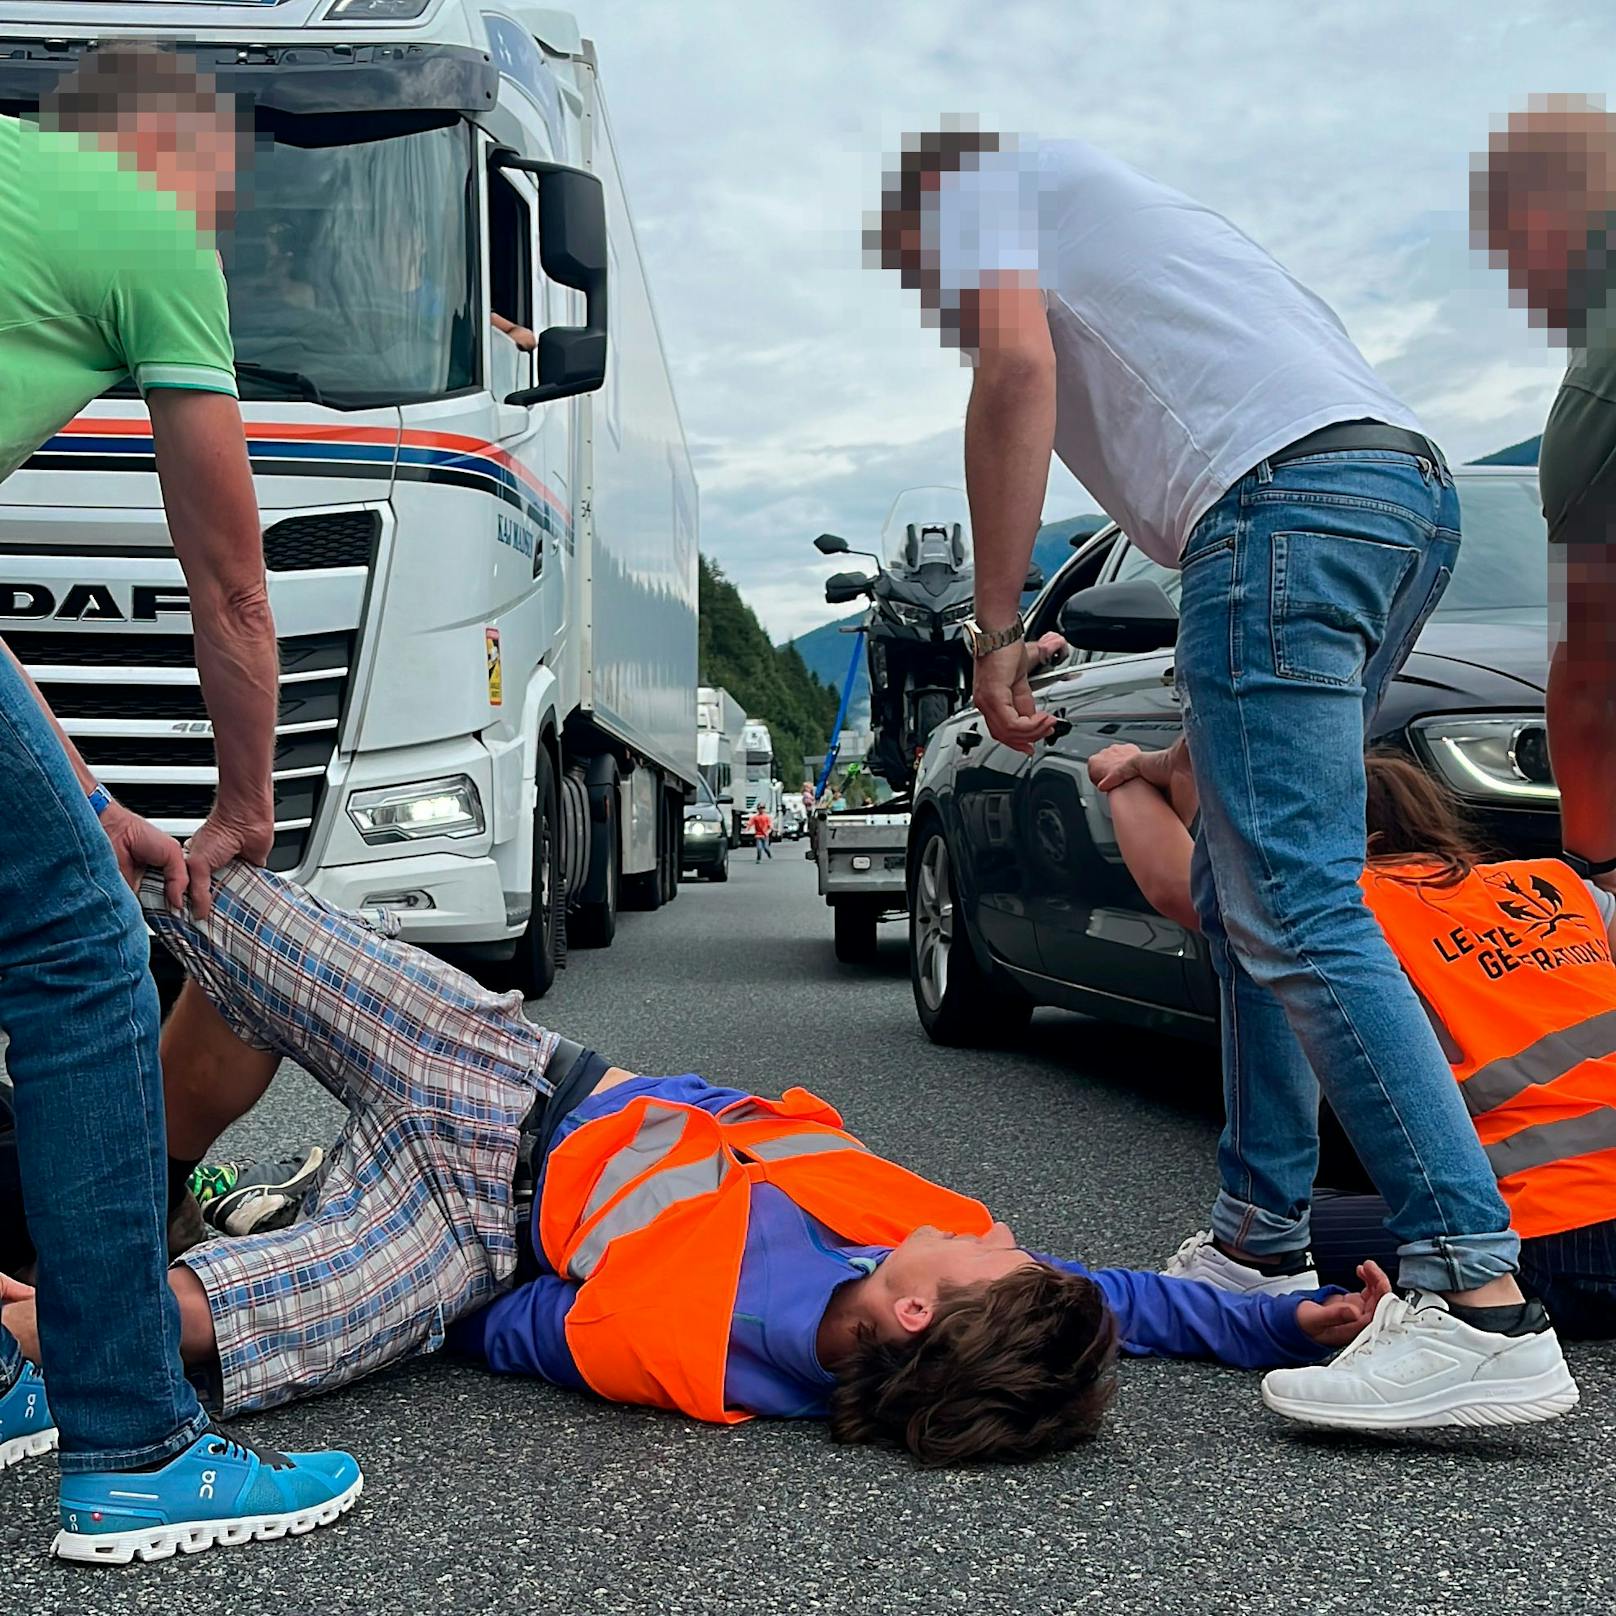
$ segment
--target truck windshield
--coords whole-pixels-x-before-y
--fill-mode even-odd
[[[272,142],[261,138],[250,176],[245,178],[235,221],[218,241],[226,269],[241,396],[245,399],[307,398],[345,408],[373,407],[438,397],[472,385],[476,357],[468,205],[471,144],[463,124],[373,138],[360,120],[345,119],[345,139],[303,144],[291,119]]]

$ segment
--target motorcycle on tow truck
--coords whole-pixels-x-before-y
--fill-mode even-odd
[[[836,957],[844,962],[865,963],[875,956],[878,922],[906,914],[905,852],[910,818],[908,797],[921,755],[935,727],[970,699],[973,665],[962,628],[974,611],[974,572],[968,506],[963,490],[918,487],[896,498],[882,530],[881,553],[854,550],[843,537],[825,532],[813,542],[822,555],[863,554],[877,562],[875,575],[845,571],[826,580],[827,604],[845,604],[862,597],[871,602],[857,634],[839,714],[816,790],[821,797],[834,764],[862,645],[869,668],[872,739],[866,767],[892,787],[894,797],[869,809],[813,812],[809,855],[818,866],[820,892],[834,913]],[[1042,588],[1043,574],[1034,566],[1024,587]]]

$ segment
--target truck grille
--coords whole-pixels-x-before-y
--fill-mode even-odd
[[[21,631],[7,635],[7,644],[33,675],[85,759],[120,801],[182,837],[207,816],[217,781],[215,757],[189,635],[124,633],[114,634]],[[353,631],[285,637],[280,640],[281,683],[274,774],[276,837],[268,863],[272,869],[289,870],[302,864],[311,827],[319,813],[348,690],[357,636]],[[161,674],[165,682],[144,682],[142,675]],[[93,683],[82,679],[87,670],[95,670]]]
[[[370,567],[381,526],[379,515],[374,511],[330,512],[288,519],[273,526],[264,535],[265,562],[269,572]]]

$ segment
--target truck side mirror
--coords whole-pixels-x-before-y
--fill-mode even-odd
[[[823,555],[843,554],[849,551],[848,542],[840,536],[828,533],[822,533],[814,541],[815,548]]]
[[[1094,586],[1075,592],[1060,611],[1060,631],[1072,646],[1091,650],[1140,653],[1164,649],[1175,644],[1179,621],[1177,609],[1158,583],[1152,580],[1133,580]]]
[[[599,179],[581,169],[522,156],[508,148],[498,148],[490,155],[490,169],[515,169],[535,175],[539,190],[540,259],[545,273],[553,282],[585,292],[586,306],[584,326],[551,326],[540,334],[538,344],[539,373],[544,381],[506,396],[505,404],[529,406],[600,389],[606,379],[608,289],[606,220],[603,188]]]
[[[833,575],[826,581],[825,596],[827,604],[842,604],[852,601],[869,592],[870,580],[862,574],[846,572]]]

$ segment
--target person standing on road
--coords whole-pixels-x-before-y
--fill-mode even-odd
[[[233,186],[236,131],[233,105],[171,53],[118,45],[95,53],[47,101],[38,124],[0,117],[0,154],[7,177],[0,215],[0,480],[116,381],[132,375],[147,402],[170,534],[189,589],[199,676],[214,728],[219,775],[216,805],[185,851],[100,787],[14,655],[0,655],[0,1009],[7,1035],[23,1196],[38,1255],[38,1332],[53,1365],[54,1428],[44,1424],[37,1372],[0,1328],[0,1467],[59,1442],[61,1527],[54,1551],[85,1560],[149,1558],[333,1520],[362,1484],[347,1454],[263,1455],[213,1427],[181,1369],[178,1314],[165,1280],[165,1144],[158,1042],[159,1010],[139,908],[130,887],[144,867],[162,870],[169,904],[210,912],[213,873],[238,855],[261,863],[273,842],[271,759],[277,708],[278,656],[264,573],[260,526],[238,406],[224,282],[211,234]]]
[[[761,863],[765,856],[772,860],[772,851],[769,845],[769,840],[772,829],[772,817],[763,806],[758,806],[748,823],[748,827],[754,837],[757,851],[755,862]]]
[[[1616,893],[1616,263],[1616,118],[1595,100],[1553,95],[1510,117],[1477,170],[1473,199],[1474,235],[1507,270],[1512,290],[1524,298],[1534,320],[1571,348],[1570,362],[1542,435],[1539,475],[1550,544],[1557,618],[1547,697],[1549,746],[1560,797],[1564,857],[1579,874]]]
[[[1528,1306],[1516,1281],[1519,1242],[1429,1021],[1363,901],[1366,723],[1446,585],[1460,546],[1458,497],[1441,453],[1363,359],[1333,311],[1227,220],[1081,141],[1019,146],[990,133],[954,130],[916,140],[889,177],[871,246],[976,367],[965,427],[965,471],[976,545],[975,700],[994,739],[1028,754],[1055,726],[1033,703],[1019,605],[1054,451],[1150,558],[1183,572],[1176,681],[1203,811],[1195,867],[1196,904],[1221,983],[1226,1113],[1213,1224],[1168,1271],[1237,1288],[1310,1284],[1309,1205],[1317,1154],[1320,1082],[1388,1205],[1412,1305],[1310,1384],[1308,1410],[1265,1397],[1288,1416],[1376,1428],[1452,1423],[1511,1424],[1547,1418],[1575,1404],[1576,1390],[1550,1325]]]

